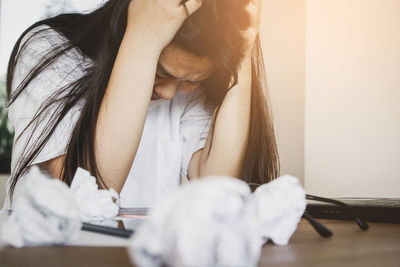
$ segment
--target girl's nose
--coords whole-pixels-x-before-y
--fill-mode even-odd
[[[176,95],[179,82],[177,79],[167,79],[160,83],[155,87],[155,92],[162,98],[167,100],[171,99]]]

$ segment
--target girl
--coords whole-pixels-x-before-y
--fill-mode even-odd
[[[209,175],[227,175],[240,178],[250,183],[265,183],[278,176],[278,154],[269,109],[264,96],[265,74],[258,34],[261,0],[110,0],[90,14],[64,14],[35,23],[25,31],[16,43],[9,62],[7,77],[7,89],[9,96],[9,119],[16,129],[12,157],[12,174],[8,182],[8,195],[5,206],[11,209],[12,199],[16,197],[30,167],[36,165],[70,185],[76,168],[82,167],[90,171],[101,188],[114,188],[120,195],[121,206],[149,206],[179,186],[181,174],[193,179]]]

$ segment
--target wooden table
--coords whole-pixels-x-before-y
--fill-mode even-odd
[[[319,236],[306,221],[302,219],[288,246],[277,246],[269,243],[264,246],[259,266],[363,266],[400,266],[400,224],[370,223],[369,231],[361,231],[354,222],[348,221],[320,220],[334,232],[333,236],[326,239]],[[132,266],[125,248],[119,247],[102,248],[90,247],[63,247],[34,247],[17,249],[13,248],[5,248],[0,253],[0,266],[38,266],[42,267],[51,266],[94,266],[98,267],[105,266]]]

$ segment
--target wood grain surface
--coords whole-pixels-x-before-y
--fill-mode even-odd
[[[348,221],[320,220],[333,231],[333,236],[326,239],[319,236],[306,221],[302,219],[297,230],[287,246],[277,246],[268,242],[263,248],[259,266],[364,266],[400,266],[400,224],[370,223],[370,229],[366,231],[360,230],[354,222]],[[54,246],[52,247],[30,247],[18,249],[6,247],[0,251],[0,266],[38,266],[42,267],[53,266],[72,266],[76,267],[83,266],[94,266],[98,267],[107,266],[132,266],[125,248],[121,247],[72,247]]]

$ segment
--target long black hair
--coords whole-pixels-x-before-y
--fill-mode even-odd
[[[100,107],[120,44],[124,35],[127,22],[127,11],[130,0],[109,0],[93,12],[85,14],[77,13],[63,14],[37,22],[28,28],[17,41],[10,57],[7,75],[7,91],[10,106],[16,99],[39,74],[48,68],[64,54],[77,47],[83,55],[91,60],[93,64],[78,66],[84,70],[84,75],[56,92],[48,100],[44,102],[26,129],[31,126],[35,127],[46,116],[52,117],[38,139],[33,140],[31,147],[26,147],[11,175],[10,194],[11,198],[19,178],[25,173],[67,113],[82,99],[86,100],[73,130],[67,147],[65,159],[61,173],[63,181],[70,186],[76,167],[82,167],[90,171],[96,178],[99,186],[106,187],[96,163],[94,145],[96,123]],[[216,64],[216,69],[203,84],[204,92],[202,96],[207,107],[211,109],[218,109],[228,91],[237,83],[238,69],[244,54],[245,41],[240,31],[248,28],[251,22],[245,9],[250,0],[203,0],[203,5],[199,10],[187,19],[172,41],[187,50],[200,56],[210,56]],[[250,135],[243,167],[240,178],[249,183],[266,183],[279,175],[279,161],[270,109],[266,92],[266,78],[260,42],[257,38],[252,57],[252,73]],[[46,28],[38,31],[26,41],[22,42],[27,33],[43,24],[66,37],[67,41],[52,47],[14,90],[12,89],[16,66],[20,57],[32,38]],[[68,95],[63,93],[68,86]]]

